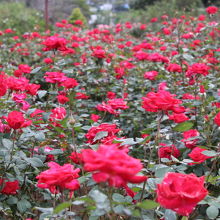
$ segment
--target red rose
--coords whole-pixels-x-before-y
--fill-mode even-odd
[[[51,113],[50,118],[52,120],[58,119],[61,120],[65,118],[66,116],[66,109],[63,107],[56,107],[58,108],[54,108],[52,111],[52,115]]]
[[[88,97],[86,94],[79,92],[77,92],[75,98],[76,99],[89,99],[89,95]]]
[[[44,77],[46,81],[46,82],[53,83],[62,83],[67,80],[67,78],[64,73],[60,72],[46,72]]]
[[[116,109],[121,109],[126,110],[124,109],[130,108],[126,105],[127,103],[127,102],[123,100],[125,99],[119,98],[117,99],[111,99],[107,101],[107,104],[111,106],[113,109],[118,110]]]
[[[113,136],[121,130],[116,128],[118,127],[114,124],[110,124],[104,123],[98,126],[90,128],[86,135],[84,136],[88,139],[88,143],[93,144],[97,143],[97,141],[100,141],[98,140],[104,141],[105,139],[111,137],[115,137]],[[97,140],[95,140],[95,138],[99,132],[106,132],[106,135],[103,137]]]
[[[180,65],[174,63],[170,63],[166,69],[170,72],[177,72],[181,73],[182,71],[182,69]]]
[[[31,67],[29,65],[25,64],[20,64],[18,67],[19,70],[23,73],[30,73],[31,71]]]
[[[204,76],[205,76],[209,74],[209,69],[211,68],[204,63],[195,63],[191,66],[189,66],[187,71],[186,74],[187,77],[192,77],[193,75],[200,74]]]
[[[82,164],[83,162],[82,153],[74,152],[73,151],[69,157],[74,163],[78,164]]]
[[[32,121],[30,120],[25,119],[23,116],[22,112],[17,111],[13,111],[9,113],[7,118],[6,119],[7,122],[10,127],[14,129],[17,129],[29,126],[30,124],[31,126]]]
[[[108,91],[107,93],[107,97],[108,99],[112,99],[116,98],[116,93],[112,92],[113,91]]]
[[[220,112],[215,116],[214,120],[215,124],[218,124],[216,125],[220,126]]]
[[[116,145],[100,145],[97,151],[91,150],[90,149],[82,150],[83,160],[84,164],[84,168],[86,171],[93,172],[93,180],[98,183],[103,182],[108,182],[110,186],[119,187],[123,187],[129,183],[139,183],[143,182],[148,178],[145,176],[136,176],[141,170],[143,166],[139,160],[132,157],[127,154],[127,149],[119,150]]]
[[[173,111],[176,113],[181,113],[185,111],[185,107],[179,105],[183,102],[181,100],[173,98],[177,95],[173,94],[172,94],[167,91],[163,90],[159,90],[157,93],[153,92],[149,92],[146,96],[141,99],[143,99],[142,106],[146,111],[155,112],[157,112],[161,110],[166,111]]]
[[[0,178],[0,192],[1,194],[12,195],[16,194],[18,189],[20,188],[19,185],[19,184],[18,180],[12,181],[5,181],[5,179]]]
[[[162,182],[162,183],[158,184],[156,192],[157,192],[157,200],[160,205],[167,209],[171,209],[179,214],[184,216],[188,216],[193,210],[197,204],[199,202],[205,198],[208,193],[208,192],[204,186],[204,176],[202,177],[198,177],[193,174],[171,173],[167,173]]]
[[[57,50],[62,51],[66,49],[66,43],[67,43],[66,39],[57,37],[55,36],[51,36],[47,38],[46,39],[44,42],[41,43],[46,46],[45,47],[43,50],[46,51],[53,50]]]
[[[218,8],[214,6],[209,6],[211,7],[206,8],[206,12],[209,14],[214,14],[218,12]]]
[[[169,119],[174,121],[176,123],[181,123],[190,119],[183,113],[178,114],[174,113],[171,115],[169,115]]]
[[[64,104],[69,101],[69,98],[64,95],[59,95],[58,94],[57,99],[60,104]]]
[[[194,162],[197,162],[195,163],[189,163],[189,165],[193,165],[197,163],[202,163],[203,162],[207,159],[212,158],[212,157],[204,155],[204,154],[201,153],[204,151],[205,151],[207,150],[199,147],[195,147],[188,155]]]
[[[95,57],[101,59],[106,57],[106,53],[105,50],[101,49],[94,49],[92,54],[90,55]]]
[[[148,71],[150,72],[145,72],[144,77],[145,79],[154,80],[155,80],[158,74],[158,72],[156,71]]]
[[[199,132],[197,130],[193,129],[192,129],[184,132],[183,131],[183,135],[184,139],[180,140],[183,142],[184,142],[184,143],[186,147],[191,149],[194,148],[198,140],[199,139],[187,140],[194,137],[199,136]]]
[[[171,155],[175,157],[176,158],[178,158],[180,156],[180,152],[178,148],[175,148],[177,147],[173,145],[169,146],[165,146],[167,145],[162,143],[159,145],[163,146],[158,149],[158,154],[159,158],[164,158],[171,159]]]
[[[65,87],[66,89],[70,89],[75,87],[79,84],[78,83],[74,78],[67,78],[62,82],[61,86]]]
[[[38,84],[28,84],[25,89],[26,89],[27,93],[28,94],[33,95],[33,96],[37,94],[37,92],[40,87],[40,85]]]
[[[97,122],[100,118],[100,116],[95,114],[91,114],[91,118],[90,116],[91,120],[94,120],[92,121]]]
[[[69,189],[70,191],[74,191],[80,187],[79,182],[76,178],[80,177],[79,176],[78,174],[80,170],[79,168],[74,169],[74,166],[70,164],[65,164],[62,166],[54,162],[49,162],[48,165],[51,168],[47,170],[42,172],[37,176],[38,182],[37,186],[40,188],[45,188],[49,189],[52,193],[57,193],[60,191],[58,190]]]
[[[0,96],[4,96],[6,94],[7,90],[7,84],[6,79],[4,75],[0,75]]]

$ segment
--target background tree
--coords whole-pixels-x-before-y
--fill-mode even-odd
[[[82,13],[80,9],[81,8],[74,8],[71,15],[70,16],[68,20],[69,20],[69,23],[74,24],[75,21],[77,20],[81,20],[85,26],[87,24],[87,20],[83,14]]]

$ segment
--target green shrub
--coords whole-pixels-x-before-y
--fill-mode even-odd
[[[85,26],[87,24],[87,20],[86,18],[82,13],[80,9],[81,8],[74,8],[71,15],[70,16],[68,20],[69,20],[69,23],[74,24],[75,21],[77,20],[81,20]]]
[[[36,30],[42,30],[44,27],[44,20],[42,14],[36,10],[25,7],[25,5],[20,3],[1,3],[0,6],[0,18],[1,22],[0,25],[0,29],[3,30],[9,28],[16,30],[17,34],[21,34],[25,32],[30,32]]]

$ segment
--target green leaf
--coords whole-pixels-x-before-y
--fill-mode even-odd
[[[39,70],[43,67],[37,67],[31,71],[31,75],[32,74],[39,72]]]
[[[7,204],[11,205],[16,204],[17,204],[18,200],[16,197],[11,196],[11,197],[7,199]]]
[[[219,213],[219,209],[217,207],[213,206],[209,206],[206,210],[206,212],[207,216],[211,219],[215,219],[218,215]]]
[[[53,212],[55,214],[57,214],[65,209],[70,207],[72,204],[71,202],[65,202],[63,203],[62,203],[57,206],[56,207]]]
[[[37,94],[40,99],[46,95],[47,93],[47,91],[45,90],[38,90]]]
[[[183,132],[188,130],[192,128],[194,124],[192,122],[186,121],[182,123],[180,123],[172,129],[175,129],[173,130],[179,132]]]
[[[125,145],[132,145],[137,144],[136,140],[135,142],[133,138],[129,138],[121,140],[122,142],[121,146],[122,144],[122,146]]]
[[[165,220],[176,220],[177,219],[176,214],[174,211],[167,209],[166,209],[164,217],[165,217]]]
[[[5,148],[10,149],[13,147],[13,142],[11,140],[7,139],[3,138],[5,139],[2,139],[2,143]]]
[[[138,203],[137,206],[144,209],[151,210],[149,209],[154,209],[160,205],[156,202],[151,200],[145,200],[141,203]]]
[[[20,212],[23,213],[31,207],[31,206],[30,202],[25,199],[22,200],[21,200],[17,203],[17,207]]]
[[[95,216],[94,212],[99,212],[95,214],[101,214],[104,210],[104,214],[109,211],[110,211],[111,207],[110,209],[110,202],[107,196],[103,193],[98,190],[93,190],[89,192],[89,196],[96,202],[96,205],[97,209],[93,212],[94,216]]]
[[[163,178],[167,172],[173,172],[174,171],[172,167],[164,166],[162,167],[158,167],[155,172],[155,176],[158,178]]]
[[[25,158],[26,161],[31,164],[31,166],[35,168],[36,167],[43,167],[44,165],[42,161],[38,158],[36,157],[32,157],[34,158]]]
[[[218,153],[214,151],[204,150],[206,151],[204,151],[201,153],[207,156],[214,157],[218,155]]]
[[[123,195],[116,193],[115,192],[112,196],[112,199],[116,202],[122,203],[125,202],[125,199]]]
[[[98,132],[95,137],[94,140],[94,142],[108,136],[108,132],[106,131],[100,131],[102,132]]]
[[[37,132],[36,131],[35,136],[36,140],[40,141],[44,141],[45,139],[45,134],[41,131]]]

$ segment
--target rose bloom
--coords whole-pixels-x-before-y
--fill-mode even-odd
[[[216,125],[220,126],[220,112],[215,116],[214,120],[215,124],[218,124]]]
[[[90,116],[91,120],[94,120],[92,121],[97,122],[100,118],[100,116],[95,114],[91,114],[91,118]]]
[[[8,88],[6,79],[5,75],[0,75],[0,96],[4,96],[7,92],[7,88]]]
[[[74,78],[70,78],[66,77],[66,78],[61,84],[61,86],[65,87],[65,89],[70,89],[75,87],[79,84],[78,83]]]
[[[0,194],[13,195],[15,195],[20,188],[19,186],[19,182],[18,180],[12,181],[8,181],[4,180],[6,179],[0,178]]]
[[[90,55],[95,57],[101,59],[106,57],[106,53],[105,50],[101,49],[94,49],[92,54]]]
[[[56,119],[62,120],[63,119],[66,117],[66,109],[63,107],[58,107],[52,110],[52,115],[51,113],[50,118],[51,120]]]
[[[75,98],[76,99],[89,99],[89,95],[88,97],[85,93],[77,92]]]
[[[108,91],[107,93],[107,97],[108,99],[112,99],[116,98],[116,93],[112,92],[113,91]]]
[[[166,69],[170,72],[177,72],[181,73],[182,71],[182,69],[180,65],[174,63],[170,63],[167,67]]]
[[[145,79],[154,80],[155,80],[158,74],[158,72],[156,71],[148,71],[150,72],[145,72],[144,77]]]
[[[187,71],[186,74],[187,77],[190,77],[197,74],[201,74],[201,75],[205,76],[209,74],[209,69],[211,68],[204,63],[195,63],[191,66],[189,66]]]
[[[36,95],[40,87],[40,85],[38,84],[27,84],[26,88],[25,86],[26,93],[32,95],[32,96]]]
[[[161,183],[157,185],[157,202],[163,207],[167,209],[170,209],[176,212],[181,215],[185,216],[189,216],[189,215],[194,209],[198,202],[199,202],[205,198],[208,193],[208,192],[204,186],[204,176],[202,177],[198,177],[193,174],[171,173],[167,173]]]
[[[41,43],[46,46],[45,47],[43,50],[46,51],[53,50],[57,50],[62,51],[66,49],[66,43],[67,43],[66,39],[57,37],[58,36],[51,36],[47,38],[46,39],[46,40]]]
[[[198,164],[203,162],[207,159],[212,158],[212,157],[204,155],[204,154],[201,153],[204,151],[205,151],[207,150],[199,147],[196,147],[187,155],[195,162],[197,163],[189,163],[189,165],[191,165]]]
[[[139,183],[143,182],[148,178],[145,176],[137,176],[143,167],[140,160],[136,159],[132,157],[127,154],[127,149],[119,150],[115,144],[111,145],[100,145],[97,151],[92,150],[90,149],[82,150],[83,159],[84,163],[84,169],[89,172],[93,173],[92,177],[94,181],[98,183],[103,182],[108,182],[110,186],[117,187],[123,187],[129,183]]]
[[[130,108],[126,105],[127,103],[127,102],[123,100],[125,99],[119,98],[117,99],[112,99],[108,100],[107,104],[109,104],[112,108],[116,110],[117,109],[121,109],[126,110],[124,109]]]
[[[216,14],[218,12],[218,8],[214,6],[209,6],[211,7],[206,8],[206,12],[209,14]]]
[[[119,112],[112,108],[113,107],[109,104],[104,103],[106,102],[102,102],[102,103],[97,105],[96,108],[99,112],[100,111],[109,112],[111,114],[118,115],[119,113]]]
[[[116,124],[110,124],[104,123],[102,124],[98,125],[100,126],[95,126],[90,128],[85,136],[88,140],[87,142],[91,144],[93,144],[97,143],[98,140],[94,140],[96,136],[99,132],[107,132],[106,136],[102,138],[102,140],[107,138],[110,137],[114,136],[116,134],[121,130],[119,128],[118,130]]]
[[[158,157],[161,158],[166,158],[170,160],[171,159],[171,155],[175,157],[176,158],[178,158],[180,156],[180,152],[178,148],[175,148],[177,147],[173,145],[169,146],[165,145],[167,144],[161,143],[159,144],[163,147],[160,147],[158,150]]]
[[[42,172],[36,177],[38,180],[37,187],[45,189],[49,189],[51,193],[55,194],[65,189],[67,189],[71,191],[77,190],[80,186],[79,181],[76,179],[80,176],[77,174],[81,171],[80,170],[79,168],[74,169],[74,166],[70,164],[65,164],[62,166],[54,162],[49,162],[48,165],[50,168],[47,170]]]
[[[43,61],[44,63],[49,64],[53,63],[53,60],[50,58],[45,58]]]
[[[46,72],[44,77],[46,81],[46,82],[53,83],[61,83],[65,81],[66,81],[67,78],[64,73],[60,72]]]
[[[78,164],[82,164],[83,162],[82,153],[74,152],[73,151],[69,157],[74,163]]]
[[[178,114],[174,113],[171,115],[169,115],[169,119],[174,121],[176,123],[181,123],[190,119],[183,113]]]
[[[32,124],[32,121],[24,118],[23,115],[23,113],[18,111],[13,111],[9,113],[7,118],[6,119],[7,122],[9,126],[10,127],[14,129],[17,129],[26,127]]]
[[[20,64],[18,67],[18,68],[22,73],[26,73],[27,74],[31,72],[31,67],[29,65],[25,64]]]
[[[69,101],[69,98],[64,95],[59,95],[58,94],[57,99],[60,104],[64,104]]]
[[[143,99],[142,106],[146,111],[155,112],[157,112],[161,110],[165,111],[169,111],[170,110],[175,112],[176,113],[183,113],[185,110],[186,109],[182,106],[179,105],[183,102],[181,100],[173,98],[177,95],[173,94],[172,94],[167,91],[163,90],[159,90],[157,93],[153,92],[149,92],[146,96],[141,99]]]
[[[183,137],[185,138],[180,141],[184,142],[185,146],[188,148],[193,149],[195,146],[198,140],[199,139],[190,140],[186,140],[197,136],[199,136],[199,132],[197,130],[193,129],[183,132]]]

